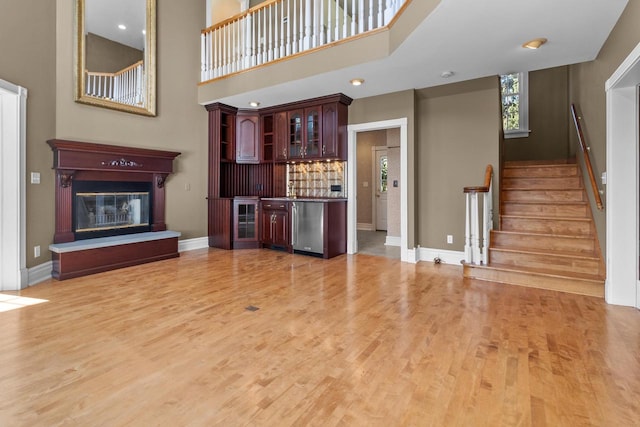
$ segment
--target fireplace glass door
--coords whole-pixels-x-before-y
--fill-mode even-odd
[[[122,234],[123,230],[149,226],[149,192],[141,192],[134,191],[130,192],[76,192],[76,227],[75,231],[77,236],[83,233],[90,233],[114,231],[114,234]]]

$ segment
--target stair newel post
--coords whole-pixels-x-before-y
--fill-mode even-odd
[[[465,205],[465,241],[464,239],[465,245],[465,262],[472,262],[471,237],[470,232],[471,234],[470,217],[470,194],[466,192],[465,197],[466,202]]]

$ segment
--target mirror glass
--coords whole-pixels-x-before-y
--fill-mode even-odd
[[[83,103],[134,113],[152,116],[156,116],[155,97],[155,47],[156,35],[155,26],[156,0],[76,0],[77,49],[76,54],[76,101]]]

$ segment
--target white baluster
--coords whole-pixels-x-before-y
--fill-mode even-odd
[[[326,36],[326,43],[331,43],[333,34],[333,25],[332,21],[333,15],[331,11],[331,5],[333,4],[335,5],[334,1],[330,0],[328,0],[327,5],[327,17],[328,23],[327,21]]]
[[[335,0],[335,30],[334,28],[335,33],[334,40],[339,40],[340,38],[340,9],[338,0]]]
[[[269,5],[268,10],[268,20],[269,24],[266,28],[268,35],[269,48],[268,53],[268,61],[272,61],[274,59],[273,54],[273,31],[272,24],[273,26],[272,13],[272,5]]]
[[[205,44],[206,46],[206,40],[205,42],[206,37],[205,34],[201,34],[201,81],[205,81],[206,79],[206,49]]]
[[[482,261],[485,265],[488,264],[488,252],[490,244],[490,232],[493,228],[493,211],[492,207],[493,203],[492,192],[492,184],[490,183],[488,192],[484,194],[483,215],[483,244]]]
[[[471,239],[470,210],[471,209],[470,202],[470,194],[465,192],[465,201],[466,199],[465,208],[465,237],[464,241],[465,245],[464,247],[465,251],[465,261],[468,263],[472,263],[473,259],[472,258]]]
[[[347,38],[348,36],[348,29],[347,10],[348,4],[347,6],[346,0],[343,0],[343,38]]]
[[[369,0],[369,4],[368,9],[369,9],[368,20],[368,26],[367,30],[372,30],[374,25],[373,17],[374,11],[374,0]]]
[[[292,54],[298,53],[298,31],[297,29],[298,25],[298,21],[297,8],[298,0],[293,0],[293,13],[289,15],[289,20],[293,19],[292,45]]]
[[[286,51],[286,55],[288,56],[292,54],[292,45],[291,34],[292,18],[291,11],[290,0],[287,0],[287,9],[286,13],[287,19],[287,32]]]
[[[280,24],[280,36],[279,43],[280,47],[279,52],[279,57],[283,57],[286,55],[285,42],[285,35],[284,4],[284,0],[280,5],[280,14],[279,18]]]
[[[480,262],[481,258],[480,250],[479,227],[478,202],[478,198],[477,193],[473,193],[471,197],[471,223],[472,229],[471,233],[472,239],[473,263],[475,264]]]
[[[364,0],[359,0],[358,5],[358,34],[364,33],[365,29],[365,19]]]
[[[311,20],[312,16],[311,0],[305,0],[304,13],[303,17],[301,13],[301,19],[304,23],[304,36],[303,41],[302,50],[308,50],[311,46],[312,22]]]
[[[383,0],[378,0],[378,12],[377,17],[378,15],[378,20],[377,27],[382,27],[384,24],[383,5]]]
[[[357,23],[358,19],[356,11],[356,2],[355,0],[350,4],[352,5],[351,18],[351,36],[355,36],[357,27],[358,21]]]

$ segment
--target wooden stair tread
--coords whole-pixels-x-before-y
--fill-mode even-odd
[[[538,187],[508,187],[500,189],[503,191],[582,191],[582,187],[578,187],[572,188],[571,187],[565,188],[558,188]]]
[[[561,250],[546,249],[543,251],[523,247],[511,246],[507,247],[503,246],[493,246],[488,250],[494,250],[504,252],[516,253],[532,255],[547,255],[557,257],[577,259],[592,260],[598,261],[600,259],[595,252],[590,253]]]
[[[565,221],[586,222],[591,222],[590,218],[582,217],[564,217],[542,216],[518,215],[500,215],[501,218],[506,219],[521,219],[551,221]]]
[[[528,267],[513,265],[492,263],[487,265],[480,265],[468,264],[469,267],[496,270],[525,273],[532,275],[569,279],[574,279],[601,284],[604,284],[604,279],[602,276],[598,275],[583,273],[572,272],[564,274],[556,271],[542,268]]]
[[[544,166],[547,167],[560,167],[570,165],[577,165],[576,160],[573,158],[569,159],[543,160],[536,160],[514,161],[506,161],[504,164],[504,168],[525,168],[532,167],[532,168]]]
[[[515,200],[506,200],[501,204],[519,204],[542,205],[579,205],[583,206],[589,204],[585,201],[554,201],[542,200],[538,201],[534,200],[525,200],[521,201]]]
[[[506,235],[517,236],[525,236],[523,237],[530,236],[541,237],[546,236],[551,238],[558,237],[570,239],[579,239],[590,240],[594,238],[593,236],[579,235],[566,235],[543,233],[536,233],[521,231],[496,230],[495,230],[490,230],[494,233],[497,233]]]

